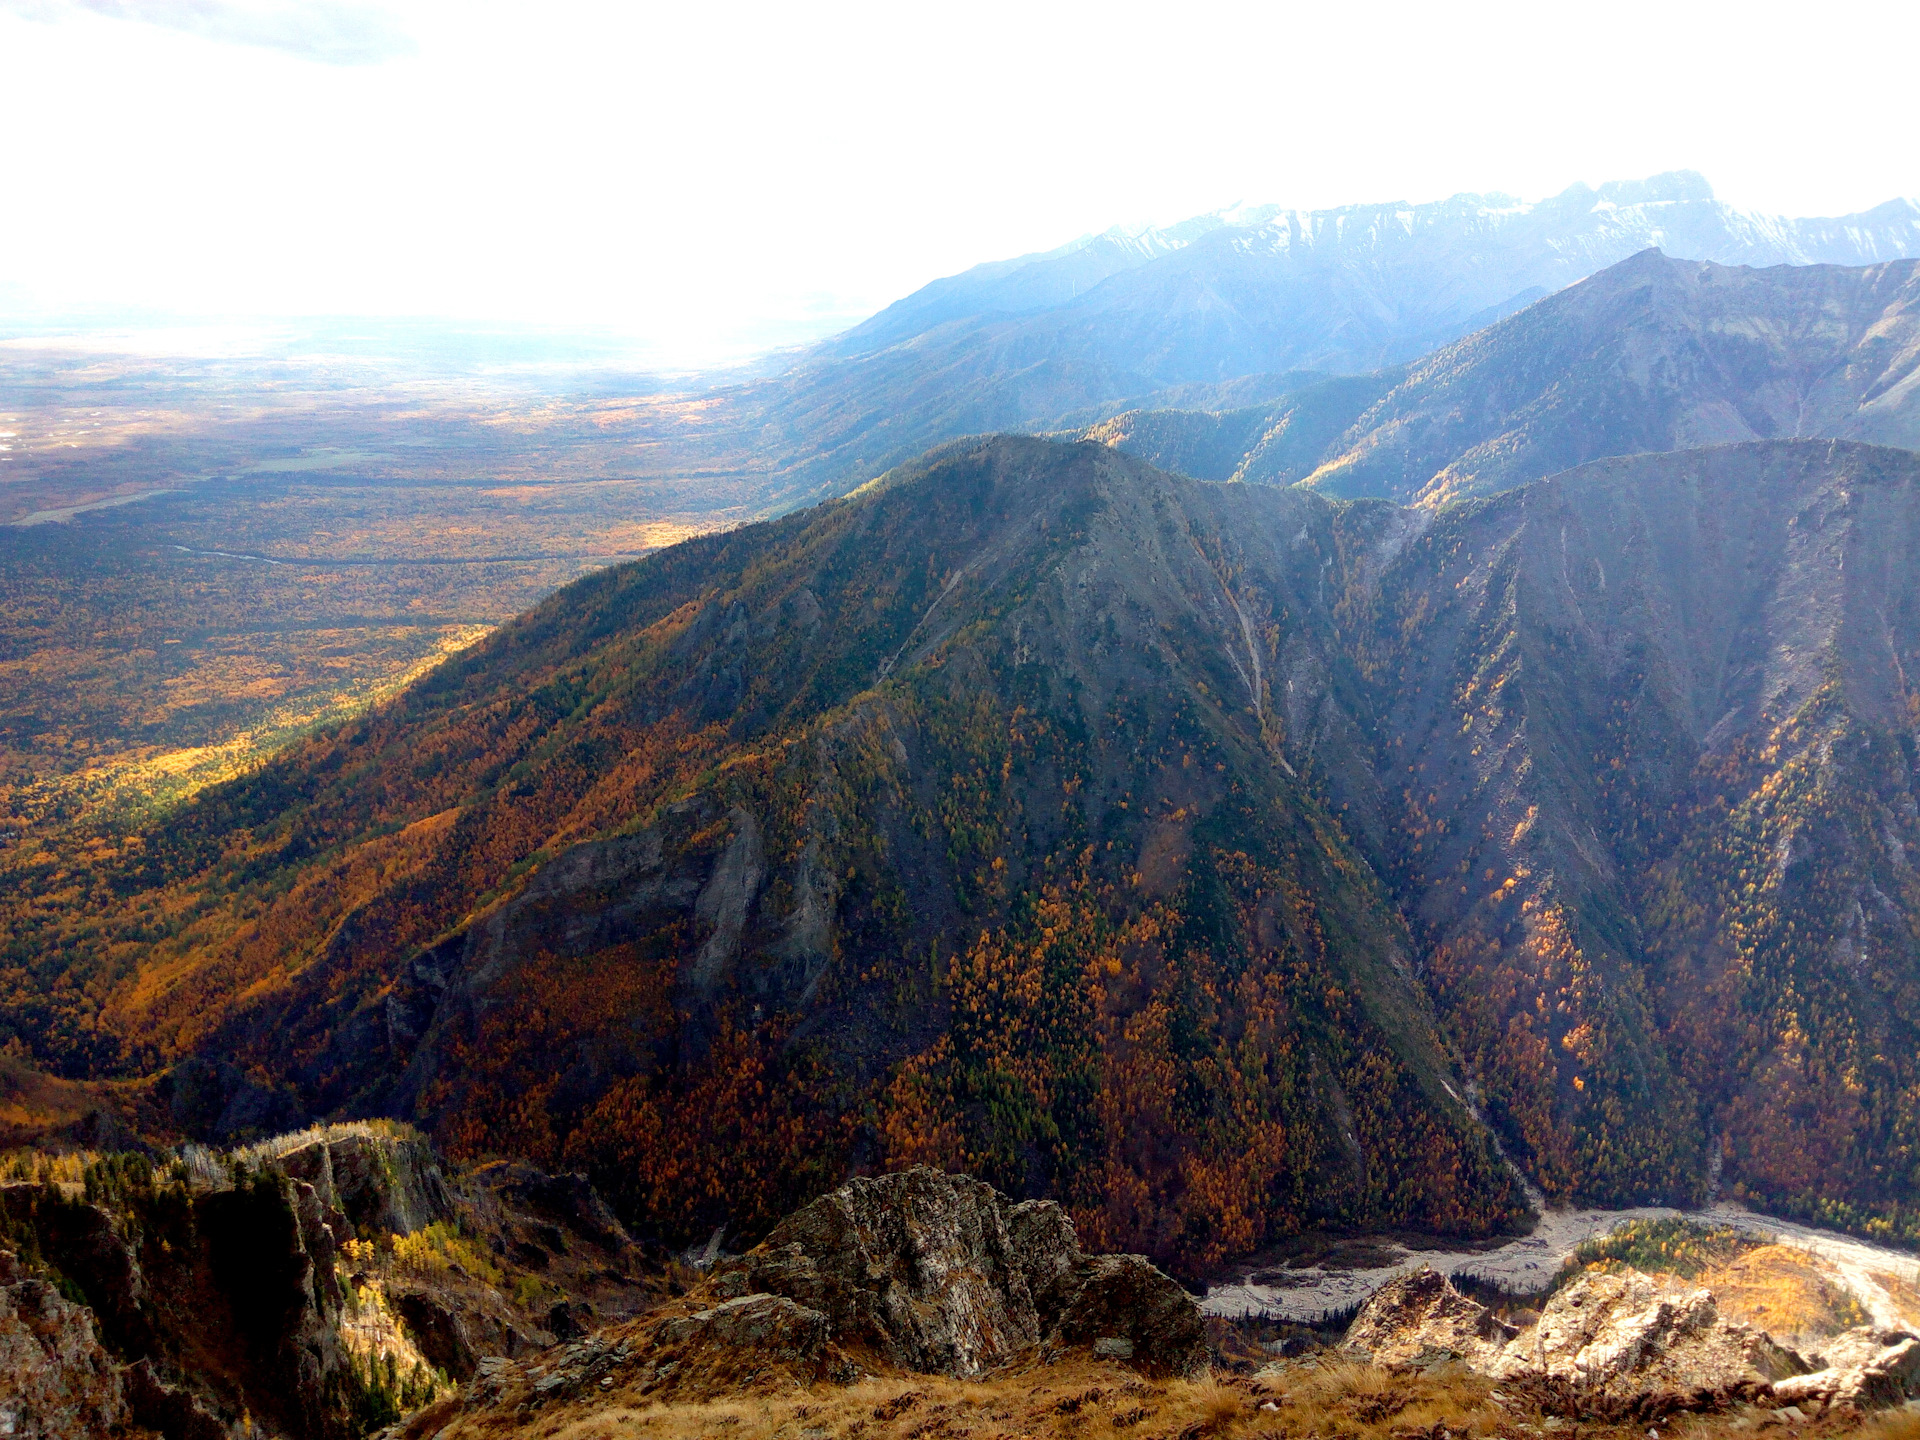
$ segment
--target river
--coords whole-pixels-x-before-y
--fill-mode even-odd
[[[1205,1313],[1229,1317],[1260,1316],[1308,1323],[1354,1308],[1393,1278],[1427,1264],[1449,1275],[1465,1275],[1489,1281],[1514,1294],[1545,1292],[1564,1261],[1581,1242],[1607,1233],[1627,1220],[1684,1216],[1698,1224],[1730,1227],[1809,1251],[1835,1273],[1882,1325],[1910,1323],[1884,1281],[1920,1282],[1920,1256],[1819,1228],[1760,1215],[1732,1202],[1723,1201],[1689,1213],[1667,1208],[1546,1210],[1532,1233],[1503,1243],[1468,1248],[1415,1248],[1397,1238],[1377,1238],[1334,1248],[1363,1255],[1363,1264],[1353,1269],[1342,1263],[1247,1263],[1237,1277],[1209,1287],[1202,1302]]]

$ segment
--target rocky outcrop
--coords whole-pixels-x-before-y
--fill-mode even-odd
[[[1358,1314],[1342,1346],[1352,1353],[1385,1365],[1421,1364],[1453,1358],[1500,1380],[1539,1380],[1617,1399],[1656,1391],[1757,1392],[1806,1370],[1804,1359],[1760,1331],[1721,1316],[1709,1291],[1657,1280],[1637,1272],[1583,1274],[1551,1297],[1535,1322],[1519,1330],[1506,1325],[1435,1272],[1425,1269],[1386,1285]]]
[[[1556,1292],[1543,1308],[1538,1322],[1513,1337],[1490,1370],[1497,1377],[1537,1374],[1605,1391],[1644,1390],[1652,1388],[1725,1389],[1772,1383],[1805,1369],[1804,1360],[1759,1330],[1720,1316],[1710,1290],[1680,1286],[1632,1271],[1621,1273],[1590,1272]]]
[[[1835,1338],[1815,1360],[1822,1368],[1775,1383],[1774,1394],[1783,1402],[1803,1405],[1809,1401],[1864,1410],[1888,1407],[1920,1395],[1920,1339],[1904,1330],[1868,1326],[1852,1329]]]
[[[1488,1308],[1461,1294],[1445,1277],[1427,1266],[1382,1286],[1354,1320],[1341,1346],[1349,1352],[1383,1366],[1418,1365],[1451,1358],[1463,1360],[1478,1370],[1491,1370],[1518,1330],[1499,1321]]]
[[[399,1129],[385,1134],[368,1127],[322,1127],[261,1148],[261,1156],[290,1177],[311,1185],[322,1203],[345,1217],[353,1233],[365,1238],[412,1233],[453,1217],[454,1209],[435,1151],[424,1137]]]
[[[1039,1319],[1027,1281],[1008,1236],[1002,1197],[990,1185],[923,1167],[895,1175],[853,1181],[788,1217],[750,1254],[715,1270],[715,1292],[739,1296],[761,1291],[787,1297],[826,1316],[841,1342],[869,1347],[901,1369],[968,1376],[1003,1361],[1040,1340]]]
[[[101,1435],[122,1425],[128,1417],[120,1370],[98,1338],[92,1312],[65,1299],[51,1283],[22,1275],[13,1252],[0,1251],[0,1434],[60,1440]]]
[[[759,1352],[770,1362],[797,1368],[814,1364],[829,1338],[830,1326],[827,1316],[777,1295],[755,1294],[722,1302],[716,1307],[664,1322],[657,1335],[663,1344],[729,1348]]]
[[[1071,1221],[1057,1205],[1039,1200],[1016,1205],[984,1182],[920,1167],[897,1174],[855,1180],[788,1217],[753,1252],[717,1267],[711,1283],[716,1294],[739,1297],[761,1292],[786,1297],[827,1317],[837,1343],[868,1349],[898,1369],[962,1376],[977,1374],[1040,1344],[1085,1345],[1148,1369],[1187,1374],[1205,1358],[1198,1308],[1182,1288],[1140,1256],[1086,1256],[1079,1250]]]

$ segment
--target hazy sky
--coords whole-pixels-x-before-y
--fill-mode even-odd
[[[487,3],[482,0],[0,0],[0,307],[142,304],[190,314],[399,314],[614,328],[686,363],[848,322],[935,276],[1123,222],[1168,221],[1242,200],[1313,207],[1494,189],[1536,198],[1569,185],[1693,167],[1733,203],[1788,214],[1836,214],[1920,190],[1911,108],[1920,5],[1631,3],[1207,5],[920,3],[810,5]]]

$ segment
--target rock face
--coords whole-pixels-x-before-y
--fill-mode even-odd
[[[1429,1269],[1384,1286],[1357,1316],[1343,1344],[1347,1350],[1386,1365],[1417,1364],[1452,1357],[1498,1379],[1540,1378],[1615,1397],[1665,1390],[1698,1391],[1766,1387],[1806,1369],[1803,1359],[1754,1328],[1720,1317],[1710,1291],[1664,1283],[1637,1272],[1585,1274],[1552,1296],[1533,1325],[1515,1331]]]
[[[1822,1354],[1813,1358],[1825,1367],[1778,1383],[1773,1387],[1777,1399],[1796,1404],[1810,1400],[1862,1409],[1875,1409],[1897,1404],[1911,1396],[1920,1396],[1920,1340],[1907,1331],[1867,1326],[1854,1328],[1833,1339]]]
[[[65,1300],[51,1283],[20,1276],[14,1254],[0,1250],[0,1434],[33,1436],[48,1440],[96,1436],[117,1428],[129,1417],[119,1369],[98,1339],[91,1311]]]
[[[996,1189],[977,1180],[918,1167],[898,1174],[855,1180],[788,1217],[751,1253],[716,1269],[715,1292],[742,1298],[760,1292],[787,1298],[826,1317],[836,1342],[869,1348],[893,1365],[919,1372],[967,1376],[996,1365],[1039,1343],[1086,1344],[1147,1368],[1184,1374],[1197,1367],[1206,1352],[1197,1306],[1176,1283],[1139,1256],[1086,1256],[1079,1250],[1070,1219],[1051,1201],[1011,1205]]]
[[[1376,1293],[1354,1320],[1343,1342],[1343,1348],[1383,1366],[1411,1365],[1451,1357],[1461,1358],[1477,1369],[1491,1369],[1517,1331],[1501,1323],[1488,1308],[1459,1293],[1444,1276],[1424,1266],[1412,1274],[1395,1279]]]
[[[387,1136],[325,1130],[298,1137],[300,1142],[270,1158],[288,1176],[311,1185],[322,1203],[345,1216],[353,1231],[364,1237],[410,1234],[453,1216],[453,1206],[433,1148],[423,1137],[403,1133]]]
[[[1710,1290],[1669,1285],[1637,1272],[1586,1274],[1554,1294],[1543,1309],[1539,1321],[1512,1339],[1491,1369],[1499,1377],[1536,1373],[1604,1390],[1637,1390],[1657,1387],[1722,1389],[1783,1379],[1805,1368],[1803,1360],[1762,1332],[1720,1316]]]
[[[524,1430],[534,1410],[578,1404],[593,1409],[714,1396],[749,1387],[852,1383],[866,1368],[967,1376],[1027,1357],[1047,1359],[1072,1346],[1152,1372],[1190,1374],[1206,1361],[1207,1349],[1198,1307],[1179,1285],[1140,1256],[1083,1254],[1068,1216],[1053,1202],[1012,1203],[991,1185],[920,1166],[899,1173],[855,1180],[788,1217],[748,1254],[722,1260],[694,1293],[656,1313],[616,1323],[522,1361],[483,1358],[462,1393],[416,1415],[403,1434],[413,1440],[463,1420]]]

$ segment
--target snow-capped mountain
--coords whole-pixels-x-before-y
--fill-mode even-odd
[[[1211,382],[1241,374],[1304,368],[1354,372],[1412,357],[1649,247],[1679,258],[1745,265],[1832,263],[1856,265],[1920,255],[1920,204],[1900,199],[1855,216],[1796,220],[1750,212],[1722,203],[1697,173],[1677,172],[1639,181],[1573,187],[1550,199],[1526,203],[1501,194],[1463,195],[1425,204],[1387,203],[1306,212],[1263,205],[1201,215],[1166,229],[1106,232],[1042,254],[985,265],[929,285],[823,347],[824,355],[868,354],[961,319],[980,321],[1024,317],[1049,353],[1142,373],[1161,385]]]

